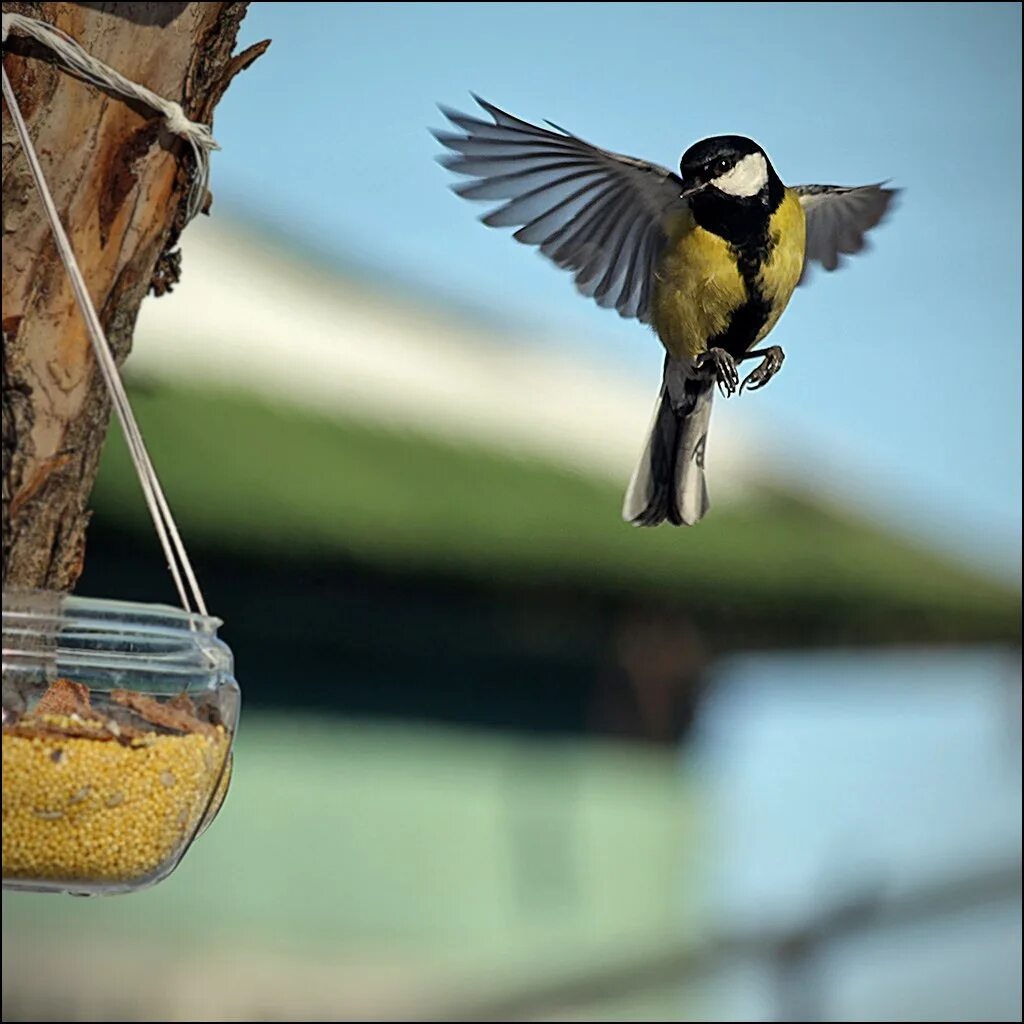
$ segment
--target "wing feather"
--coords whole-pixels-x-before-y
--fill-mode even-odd
[[[805,211],[807,226],[807,237],[805,263],[801,284],[807,280],[810,263],[817,262],[828,271],[833,271],[842,264],[841,255],[859,253],[866,245],[865,234],[882,221],[899,190],[884,188],[880,183],[861,187],[848,187],[817,185],[805,185],[793,187]]]
[[[659,255],[667,239],[667,223],[686,205],[679,197],[682,180],[663,167],[601,149],[552,124],[550,130],[522,120],[475,96],[490,121],[442,107],[442,112],[461,133],[437,130],[434,135],[450,152],[439,159],[451,172],[472,179],[452,186],[459,195],[471,200],[504,200],[503,204],[484,215],[483,222],[491,227],[516,227],[515,240],[535,246],[557,265],[572,272],[578,289],[603,306],[615,308],[623,316],[650,321],[651,278]]]

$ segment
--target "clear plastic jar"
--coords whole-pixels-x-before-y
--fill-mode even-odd
[[[93,599],[43,592],[4,592],[3,616],[2,700],[3,706],[3,888],[95,894],[133,891],[164,879],[220,809],[230,779],[231,752],[240,702],[230,649],[216,635],[220,621],[166,606]]]

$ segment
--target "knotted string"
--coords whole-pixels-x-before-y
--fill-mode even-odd
[[[143,86],[130,80],[88,53],[73,39],[61,30],[47,23],[15,13],[2,13],[2,40],[5,45],[11,33],[30,37],[51,51],[63,68],[82,80],[142,103],[163,116],[168,130],[188,142],[192,150],[195,162],[186,208],[187,220],[191,219],[202,209],[208,189],[210,174],[209,152],[220,148],[214,139],[208,126],[188,119],[179,103],[162,97]]]
[[[113,353],[58,212],[5,68],[2,72],[2,92],[69,278],[106,386],[123,431],[155,528],[183,607],[207,615],[206,605],[124,388]],[[128,81],[85,54],[77,44],[51,27],[17,15],[3,14],[3,37],[5,42],[10,29],[31,25],[33,39],[51,35],[61,41],[61,55],[74,54],[77,62],[73,68],[91,81],[104,84]],[[208,174],[207,150],[215,146],[207,128],[186,120],[179,105],[173,104],[184,123],[189,127],[187,137],[204,157],[202,164]],[[160,110],[170,121],[174,114],[172,106],[142,87],[127,83],[132,86],[131,94]],[[201,128],[209,145],[197,148],[192,131]],[[104,74],[95,73],[96,65],[104,69]]]

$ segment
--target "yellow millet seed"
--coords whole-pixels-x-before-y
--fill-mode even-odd
[[[192,837],[220,779],[229,744],[228,733],[219,725],[214,735],[148,733],[127,745],[109,740],[54,735],[32,736],[2,735],[3,878],[122,883],[146,878],[175,857]]]

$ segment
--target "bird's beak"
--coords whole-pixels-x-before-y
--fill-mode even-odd
[[[702,191],[707,187],[707,183],[699,182],[684,182],[684,186],[679,195],[679,199],[686,199]]]

